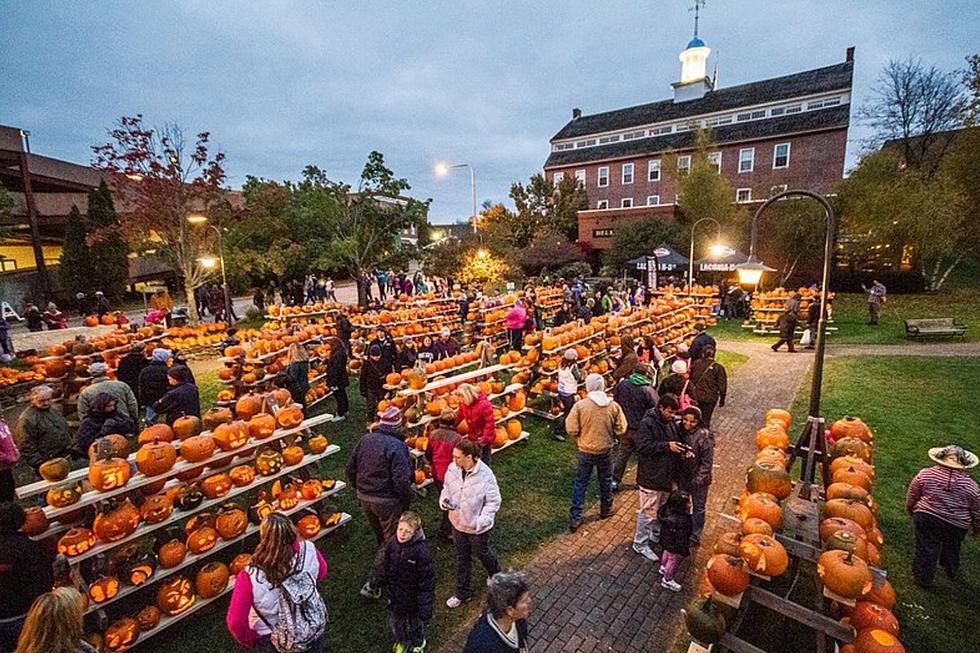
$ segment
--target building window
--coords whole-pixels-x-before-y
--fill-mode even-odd
[[[648,161],[648,182],[657,182],[660,180],[661,164],[661,159],[656,159]]]
[[[755,120],[765,118],[766,114],[766,110],[758,110],[737,114],[736,119],[739,122],[751,120]]]
[[[641,131],[636,131],[623,134],[622,138],[625,142],[625,140],[631,140],[635,139],[642,138],[646,135],[646,130],[639,130]]]
[[[741,203],[744,202],[750,202],[752,198],[751,197],[751,188],[739,188],[736,192],[736,201]]]
[[[647,206],[656,206],[660,205],[660,195],[651,195],[647,197]]]
[[[827,98],[811,101],[807,103],[807,109],[811,110],[823,108],[840,104],[841,99],[838,95],[837,97]]]
[[[716,168],[717,173],[721,175],[722,157],[722,152],[714,152],[709,154],[707,158],[709,162],[713,164]]]
[[[575,178],[581,186],[585,187],[586,181],[586,169],[580,169],[575,171]]]
[[[608,209],[608,200],[602,199],[604,200],[598,200],[597,205],[597,209],[600,210]]]
[[[625,185],[632,184],[634,176],[634,163],[627,163],[622,165],[622,184]]]
[[[621,199],[621,208],[632,208],[633,206],[633,198],[625,198]]]
[[[779,143],[774,146],[773,155],[773,168],[775,169],[788,168],[790,159],[790,143]]]
[[[677,163],[677,169],[679,173],[684,174],[689,173],[691,165],[691,155],[682,155],[678,156]]]
[[[609,185],[609,166],[603,166],[598,168],[598,174],[597,187],[605,187]]]
[[[667,125],[665,126],[657,127],[650,130],[650,135],[655,136],[673,133],[673,125]]]
[[[798,113],[802,111],[802,106],[798,104],[796,105],[787,106],[785,110],[786,114],[791,114]]]
[[[752,172],[754,168],[754,148],[744,148],[739,150],[739,162],[738,171],[739,173]]]
[[[787,184],[780,184],[771,186],[769,194],[770,197],[787,190]]]
[[[577,148],[593,146],[597,143],[595,139],[588,139],[576,142],[575,147]]]
[[[564,176],[564,172],[556,172],[554,173],[553,174],[553,185],[555,186],[559,185],[560,182],[563,181]]]
[[[610,136],[600,137],[598,141],[600,145],[616,142],[620,141],[620,137],[621,136],[617,135]]]
[[[554,146],[554,151],[560,151],[574,149],[575,146],[574,143],[559,143]]]

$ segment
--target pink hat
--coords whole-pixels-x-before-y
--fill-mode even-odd
[[[388,406],[380,416],[380,422],[382,425],[395,426],[401,426],[402,422],[402,412],[397,406]]]

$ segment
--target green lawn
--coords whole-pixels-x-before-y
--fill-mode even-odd
[[[734,371],[747,361],[749,357],[745,355],[722,349],[717,352],[716,358],[717,362],[721,364],[725,367],[727,374],[730,378]]]
[[[923,590],[913,585],[911,571],[914,537],[911,521],[904,509],[904,496],[909,481],[919,469],[931,464],[926,449],[955,441],[977,451],[980,447],[976,426],[980,419],[980,405],[977,401],[977,386],[980,381],[980,358],[866,357],[842,357],[826,361],[821,412],[830,420],[848,414],[860,416],[875,429],[877,478],[874,495],[880,506],[879,523],[886,539],[882,562],[898,596],[896,612],[901,624],[901,638],[908,651],[975,651],[980,649],[980,631],[974,630],[976,615],[976,597],[980,587],[980,547],[976,538],[968,538],[963,547],[962,580],[953,584],[941,572],[931,590]],[[793,403],[794,423],[803,420],[808,397],[808,384]]]

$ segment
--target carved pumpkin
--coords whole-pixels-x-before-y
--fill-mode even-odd
[[[109,458],[113,457],[122,458],[126,458],[129,453],[129,442],[124,436],[116,434],[110,434],[99,438],[90,445],[88,452],[89,459],[94,460],[100,458]]]
[[[227,423],[218,425],[213,432],[212,436],[217,447],[223,451],[231,451],[242,447],[248,442],[249,434],[249,430],[247,424],[243,421],[238,420]]]
[[[218,533],[222,539],[227,540],[233,539],[244,533],[248,525],[248,518],[246,512],[234,504],[228,504],[220,511],[216,520],[215,527]]]
[[[80,500],[82,493],[81,484],[76,482],[51,488],[47,491],[46,500],[47,504],[59,508],[67,507],[76,503]]]
[[[148,631],[153,629],[159,624],[161,617],[161,612],[159,608],[151,605],[144,608],[136,615],[136,619],[142,631]]]
[[[307,444],[311,453],[312,454],[317,455],[326,451],[329,445],[327,437],[321,434],[312,437],[308,440]]]
[[[139,512],[128,498],[123,500],[112,499],[102,502],[99,506],[93,525],[93,530],[100,541],[107,542],[114,542],[122,539],[134,532],[139,524],[140,517]]]
[[[120,587],[119,580],[113,576],[103,576],[92,582],[89,586],[88,595],[91,600],[96,603],[101,603],[113,598],[118,594]]]
[[[304,482],[301,486],[300,492],[304,500],[311,501],[319,498],[323,491],[323,485],[319,480],[311,479]]]
[[[281,453],[285,466],[293,466],[299,464],[302,460],[305,454],[302,448],[297,445],[292,445],[285,448]]]
[[[164,442],[172,442],[175,436],[174,432],[168,424],[154,424],[144,429],[138,436],[138,443],[142,445],[148,443],[157,441]]]
[[[206,478],[201,483],[201,491],[207,498],[212,499],[222,497],[229,493],[233,484],[229,476],[223,473],[219,473]]]
[[[233,417],[231,409],[218,407],[210,410],[202,417],[202,422],[206,430],[212,431],[220,425],[232,421]]]
[[[264,400],[262,396],[254,393],[247,393],[238,399],[235,405],[235,413],[238,419],[248,421],[254,416],[262,412]]]
[[[869,592],[872,586],[872,578],[870,570],[865,562],[848,551],[836,550],[823,552],[818,560],[817,571],[825,587],[834,593],[845,598],[854,600]]]
[[[713,587],[719,592],[727,596],[736,596],[742,593],[749,585],[749,575],[743,566],[745,562],[740,558],[715,554],[709,561],[707,567],[707,576]]]
[[[150,579],[155,571],[157,562],[156,558],[152,553],[148,553],[131,562],[123,578],[125,583],[132,586],[137,586],[141,585]]]
[[[738,512],[739,517],[744,521],[751,517],[755,517],[763,520],[770,524],[774,530],[779,528],[782,520],[783,509],[773,496],[766,493],[761,492],[746,495],[739,501]]]
[[[88,479],[93,488],[100,491],[106,491],[125,486],[131,476],[131,470],[129,462],[125,458],[111,457],[90,462],[88,473]]]
[[[37,535],[47,530],[49,526],[49,521],[43,509],[39,506],[32,506],[24,509],[25,516],[25,520],[20,530],[26,535],[31,536]]]
[[[884,629],[876,628],[868,628],[870,629],[858,630],[854,643],[854,649],[856,653],[905,653],[905,648],[895,636]]]
[[[164,582],[158,591],[156,605],[164,615],[175,616],[184,612],[194,605],[196,598],[191,581],[184,576],[177,576]]]
[[[185,536],[189,537],[193,532],[203,527],[209,527],[214,528],[216,523],[216,514],[205,511],[196,514],[184,524],[184,530]]]
[[[771,423],[756,432],[756,445],[759,450],[770,446],[776,447],[784,451],[788,450],[789,444],[789,439],[786,431],[775,423]]]
[[[308,514],[299,519],[296,525],[297,526],[297,530],[301,537],[308,539],[315,537],[322,530],[322,524],[318,515],[314,513],[315,514]]]
[[[191,415],[181,417],[175,420],[172,429],[177,438],[181,441],[187,440],[188,438],[196,436],[201,433],[201,421],[199,417]]]
[[[193,553],[198,554],[205,552],[213,548],[217,544],[218,538],[218,532],[213,528],[205,526],[196,530],[189,535],[187,541],[188,550]]]
[[[229,571],[236,576],[250,564],[252,559],[252,555],[248,553],[243,553],[235,556],[229,564]]]
[[[237,487],[243,487],[252,483],[255,479],[256,475],[254,467],[247,465],[240,465],[233,468],[229,471],[228,475],[232,482]]]
[[[739,556],[744,560],[749,569],[757,573],[772,577],[779,576],[786,571],[789,561],[788,556],[782,544],[769,535],[757,534],[751,534],[742,538],[739,547]]]
[[[830,455],[834,458],[847,455],[857,457],[868,463],[871,461],[872,448],[868,443],[854,437],[845,437],[835,442],[830,451]]]
[[[427,381],[427,377],[424,371],[419,369],[413,369],[403,375],[408,382],[409,388],[415,390],[420,390],[425,387]]]
[[[59,540],[57,546],[58,552],[64,554],[69,557],[74,557],[85,553],[95,545],[96,537],[94,533],[87,528],[76,527],[69,530]]]
[[[207,564],[198,571],[195,581],[195,588],[198,595],[203,599],[208,599],[216,597],[220,594],[227,588],[230,576],[229,568],[223,563],[219,562],[213,562]]]
[[[59,379],[67,374],[69,367],[69,362],[64,359],[59,358],[55,359],[49,360],[43,362],[46,377],[50,379]],[[64,355],[64,351],[60,354],[53,354],[56,355]]]
[[[283,457],[278,451],[270,447],[264,447],[257,455],[255,461],[255,466],[258,472],[266,477],[277,473],[282,469],[283,463]]]
[[[401,384],[402,378],[401,374],[394,372],[387,374],[385,380],[386,385],[393,386],[398,386]]]
[[[773,533],[773,529],[771,525],[762,519],[751,517],[742,522],[741,531],[742,535],[759,534],[767,535],[771,536]]]
[[[266,491],[260,491],[254,504],[249,507],[249,518],[252,523],[259,526],[263,520],[270,514],[275,511],[275,507],[270,503]]]
[[[168,442],[157,440],[143,444],[135,455],[135,462],[138,470],[146,476],[154,476],[168,472],[175,465],[177,458],[177,453],[173,445]]]
[[[842,517],[854,521],[867,531],[874,527],[874,517],[869,507],[864,503],[849,499],[831,499],[824,504],[823,511],[824,518],[835,517]]]
[[[71,465],[69,460],[65,458],[54,458],[41,464],[38,470],[39,473],[44,480],[50,482],[58,482],[63,480],[67,477],[71,470]]]
[[[288,389],[282,388],[276,388],[269,393],[269,395],[278,407],[284,407],[293,403],[292,396]]]
[[[173,502],[175,507],[183,511],[195,510],[204,500],[204,496],[199,485],[195,484],[181,486],[177,488],[176,495]]]
[[[831,424],[830,431],[835,441],[850,437],[856,438],[869,444],[873,444],[873,434],[869,426],[859,418],[849,416],[845,416]]]
[[[117,651],[123,651],[131,647],[138,639],[141,633],[139,625],[136,620],[130,617],[124,617],[110,624],[103,634],[103,638],[106,651],[116,652]]]
[[[866,539],[850,531],[840,529],[833,532],[826,540],[824,546],[825,550],[840,550],[854,553],[858,557],[867,562],[869,558],[868,553],[868,545]]]
[[[781,427],[784,431],[788,432],[791,424],[791,415],[787,410],[773,408],[768,410],[765,416],[765,420],[767,424],[774,421],[779,423]]]
[[[254,439],[264,439],[269,437],[275,432],[276,426],[276,419],[273,415],[266,413],[260,413],[249,419],[247,427],[249,436]]]
[[[187,552],[187,547],[183,542],[177,539],[172,539],[161,545],[157,553],[160,566],[165,569],[175,567],[182,563],[186,556]]]
[[[324,513],[321,514],[321,520],[324,528],[327,528],[335,526],[339,524],[343,516],[343,512],[335,512],[330,514],[324,518]]]
[[[205,460],[212,455],[216,447],[214,440],[210,435],[199,435],[190,437],[181,443],[180,452],[182,458],[189,462],[197,462]]]
[[[280,408],[276,415],[276,419],[279,426],[285,429],[293,428],[298,426],[303,422],[304,418],[302,408],[297,404],[293,404],[284,408]]]
[[[756,462],[748,468],[746,483],[747,490],[751,493],[760,492],[765,492],[774,496],[779,500],[787,498],[792,493],[792,480],[788,470],[772,463]]]
[[[299,495],[294,484],[288,483],[281,490],[276,497],[278,505],[281,510],[288,510],[297,506],[299,501]]]
[[[720,535],[713,548],[714,554],[722,554],[730,556],[738,556],[738,548],[741,538],[741,534],[734,532],[727,532]]]

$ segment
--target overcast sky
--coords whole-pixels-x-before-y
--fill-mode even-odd
[[[668,98],[681,69],[677,57],[691,36],[693,23],[689,0],[627,1],[612,0],[506,1],[211,2],[58,2],[3,0],[0,15],[0,123],[29,129],[34,152],[83,163],[90,162],[90,144],[105,141],[105,131],[121,115],[143,114],[151,125],[175,120],[191,132],[210,130],[214,142],[226,153],[230,184],[238,188],[248,174],[280,180],[297,178],[305,164],[319,164],[332,178],[355,182],[369,151],[379,149],[397,174],[408,178],[418,198],[433,198],[431,220],[449,223],[470,213],[469,179],[465,170],[438,180],[431,169],[440,160],[472,163],[477,171],[478,200],[506,201],[511,181],[524,180],[540,169],[548,153],[548,139],[568,121],[573,106],[587,114]],[[859,103],[887,59],[914,56],[946,70],[962,68],[964,56],[980,49],[980,2],[877,0],[709,0],[702,14],[701,37],[713,50],[708,69],[718,62],[720,86],[728,86],[841,62],[847,45],[856,45],[855,97]],[[852,126],[849,150],[851,163],[866,133]]]

